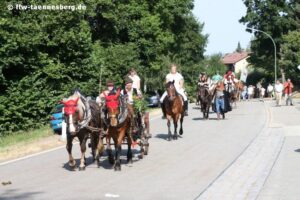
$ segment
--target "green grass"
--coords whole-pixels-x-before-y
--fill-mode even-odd
[[[53,135],[53,133],[50,127],[49,126],[45,126],[43,127],[38,129],[26,131],[19,131],[9,135],[1,136],[0,137],[0,151],[3,150],[4,150],[10,146],[11,146],[19,144],[23,144],[38,140],[38,139],[47,137]]]

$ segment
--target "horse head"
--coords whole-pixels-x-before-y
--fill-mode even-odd
[[[118,125],[118,116],[120,112],[119,109],[119,102],[120,90],[118,90],[116,94],[111,94],[106,96],[106,105],[108,113],[108,117],[110,122],[110,126],[115,127]]]
[[[83,105],[81,101],[79,96],[72,96],[67,99],[68,100],[63,100],[62,102],[64,105],[64,113],[67,125],[68,131],[73,135],[77,133],[79,129],[79,122],[83,117],[83,113],[81,108]]]
[[[170,101],[173,101],[177,95],[176,89],[174,83],[175,82],[174,79],[171,83],[171,81],[166,84],[167,96]]]
[[[204,99],[208,97],[210,95],[208,90],[209,89],[204,86],[199,86],[198,90],[198,94],[200,97],[200,99]]]

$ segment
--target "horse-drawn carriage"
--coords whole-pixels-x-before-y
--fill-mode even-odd
[[[93,159],[100,167],[100,156],[101,156],[105,146],[108,157],[110,163],[114,165],[115,170],[121,170],[120,160],[121,146],[125,141],[128,146],[127,161],[132,162],[132,153],[131,149],[132,145],[138,144],[140,147],[140,158],[148,154],[149,143],[148,141],[150,133],[149,132],[149,114],[138,113],[134,115],[129,111],[132,109],[119,92],[107,99],[105,106],[99,106],[95,101],[87,99],[78,91],[75,91],[75,93],[63,102],[65,114],[65,118],[67,125],[67,150],[69,154],[69,166],[73,169],[75,168],[76,164],[72,156],[72,142],[74,137],[78,137],[81,149],[81,156],[79,169],[84,171],[86,164],[85,160],[86,142],[90,138],[90,146],[92,151]],[[115,150],[115,156],[113,156],[111,146],[111,138],[113,139]],[[107,143],[103,143],[105,139]]]

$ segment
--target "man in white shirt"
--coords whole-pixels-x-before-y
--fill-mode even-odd
[[[248,88],[247,95],[248,93],[248,100],[252,99],[253,95],[254,89],[252,85],[251,84]]]
[[[170,72],[166,77],[166,83],[174,81],[174,85],[176,89],[177,92],[183,97],[184,103],[185,116],[189,115],[188,114],[187,112],[188,108],[188,104],[187,97],[184,90],[184,80],[183,76],[179,73],[177,71],[177,66],[174,64],[172,64],[171,67]],[[165,91],[162,96],[160,100],[161,103],[163,103],[163,101],[167,95],[167,92]]]
[[[276,102],[276,106],[281,106],[282,97],[283,85],[279,80],[277,80],[275,86],[275,92]]]

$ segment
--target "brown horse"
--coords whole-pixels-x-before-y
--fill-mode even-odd
[[[243,91],[244,85],[244,83],[240,80],[236,83],[235,84],[235,88],[237,88],[237,92],[238,98],[237,96],[238,101],[241,101],[241,95]]]
[[[99,157],[104,147],[101,139],[102,131],[102,124],[101,117],[100,108],[96,102],[91,100],[87,101],[77,90],[75,93],[67,99],[62,101],[64,105],[64,112],[65,118],[67,125],[67,143],[66,148],[68,152],[69,156],[69,165],[73,170],[76,166],[76,163],[72,155],[72,142],[75,137],[78,137],[80,145],[81,151],[81,157],[80,161],[79,170],[84,170],[86,165],[85,150],[86,152],[86,142],[89,137],[91,138],[91,143],[93,158],[93,160],[97,160],[98,167],[100,164]]]
[[[163,104],[165,111],[167,119],[168,131],[168,140],[170,141],[173,139],[177,140],[178,137],[177,132],[178,121],[180,118],[180,122],[181,126],[179,132],[180,135],[184,134],[183,133],[183,128],[182,126],[184,115],[183,100],[181,96],[177,93],[174,85],[174,81],[166,83],[166,87],[167,93],[167,97],[164,99]],[[174,135],[172,139],[172,134],[170,128],[171,123],[171,119],[173,119],[174,127]]]
[[[131,113],[133,113],[132,107],[123,100],[119,101],[120,91],[118,91],[117,94],[106,96],[106,103],[109,121],[108,125],[107,138],[107,149],[106,149],[109,159],[109,163],[114,164],[114,168],[117,172],[121,170],[121,163],[120,159],[121,149],[122,143],[126,136],[128,147],[127,158],[127,162],[132,162],[132,152],[131,147],[132,141],[132,117]],[[110,145],[110,138],[112,138],[114,142],[115,148],[115,159],[113,156],[112,151]],[[125,112],[120,113],[120,110]],[[120,120],[120,115],[123,115]],[[118,104],[121,103],[121,106]]]

